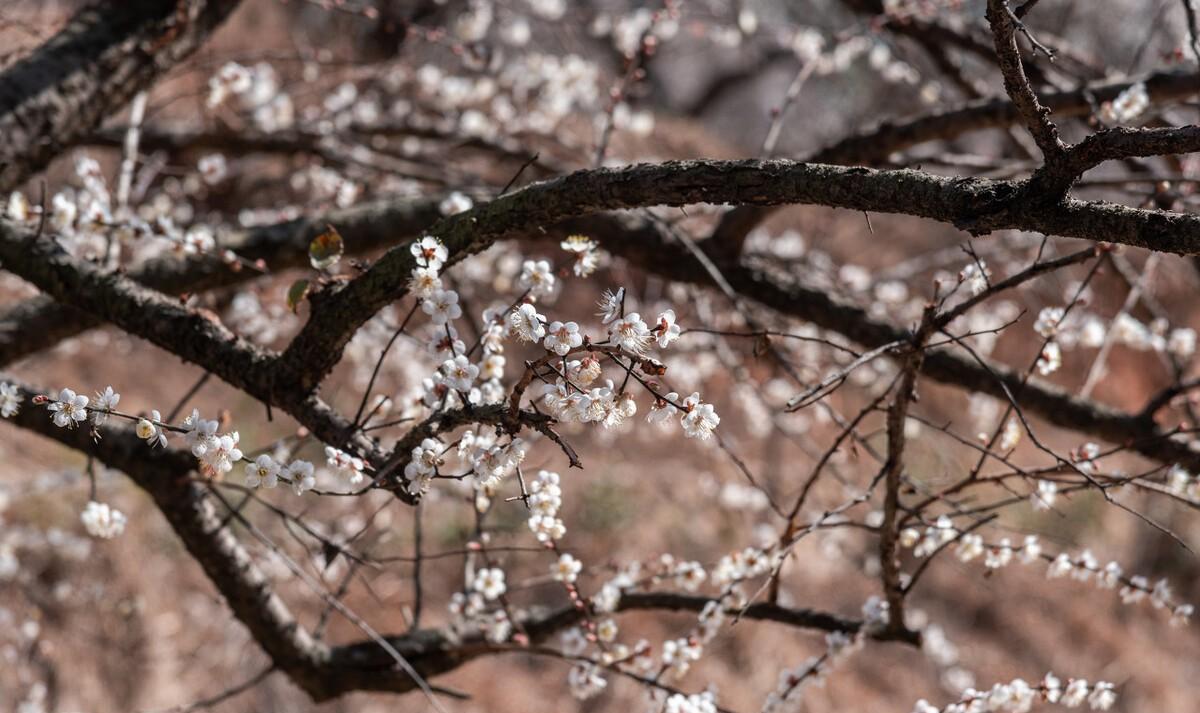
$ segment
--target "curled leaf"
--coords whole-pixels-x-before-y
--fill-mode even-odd
[[[342,237],[332,225],[327,225],[326,230],[312,240],[309,246],[310,261],[314,269],[325,270],[336,264],[342,257],[344,250],[344,243]]]
[[[289,308],[295,314],[298,310],[299,304],[305,299],[309,292],[310,288],[310,282],[306,279],[297,279],[289,288],[287,294],[287,304]]]

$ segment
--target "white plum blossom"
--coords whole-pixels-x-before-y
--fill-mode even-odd
[[[52,199],[51,206],[50,224],[55,231],[69,234],[72,230],[79,212],[75,202],[62,193],[56,193]]]
[[[78,394],[69,388],[65,388],[60,391],[58,399],[50,402],[47,407],[49,411],[53,413],[52,420],[56,426],[72,428],[76,425],[87,420],[88,416],[87,407],[89,403],[89,399],[86,395]]]
[[[1139,602],[1145,598],[1149,585],[1147,578],[1141,575],[1135,575],[1129,579],[1129,581],[1119,592],[1122,602],[1126,604],[1131,604]]]
[[[516,438],[505,446],[495,445],[478,448],[471,459],[472,468],[481,489],[493,488],[524,460],[527,450],[527,444],[522,439]]]
[[[680,693],[672,694],[667,700],[663,709],[663,713],[717,713],[718,709],[715,700],[714,694],[710,691],[705,691],[701,693],[687,695]]]
[[[967,562],[983,554],[984,550],[983,540],[980,535],[973,533],[969,533],[962,536],[957,547],[956,553],[960,561]]]
[[[707,574],[703,566],[699,562],[691,561],[682,563],[675,568],[674,575],[676,584],[683,589],[690,592],[696,592],[707,578]]]
[[[674,310],[668,309],[661,313],[655,323],[655,338],[659,347],[665,349],[681,335],[681,329],[676,323],[676,316]]]
[[[207,450],[215,444],[219,422],[215,420],[207,420],[202,418],[197,410],[193,409],[192,413],[184,419],[183,425],[185,429],[185,441],[195,457],[201,458]]]
[[[444,288],[437,268],[420,266],[413,269],[408,286],[410,292],[415,296],[422,299],[427,299]]]
[[[234,463],[242,459],[243,454],[239,447],[240,437],[237,431],[226,434],[222,434],[216,437],[200,458],[202,463],[218,475],[222,475],[231,471]]]
[[[988,285],[988,280],[992,274],[985,262],[981,261],[977,263],[970,263],[959,273],[959,280],[964,283],[973,295],[979,295],[987,289]]]
[[[448,216],[453,215],[470,210],[474,204],[471,198],[460,192],[454,191],[439,203],[439,209],[443,216]]]
[[[566,533],[565,525],[560,518],[552,515],[535,514],[530,516],[527,525],[539,542],[547,543],[562,539]]]
[[[582,345],[583,337],[579,330],[579,325],[574,322],[565,322],[554,321],[549,326],[543,343],[546,349],[559,355],[564,356],[574,349]]]
[[[587,700],[597,695],[607,687],[607,681],[601,674],[599,667],[590,663],[581,663],[571,668],[568,674],[568,685],[573,696],[580,700]]]
[[[582,563],[570,554],[564,553],[559,558],[550,568],[552,576],[557,581],[570,584],[575,582],[582,568]]]
[[[1101,105],[1100,115],[1103,120],[1110,123],[1127,123],[1132,121],[1142,114],[1149,106],[1150,100],[1145,82],[1136,82],[1123,91],[1114,99]]]
[[[670,392],[661,399],[656,399],[650,410],[647,414],[647,421],[658,424],[663,425],[669,424],[672,416],[679,411],[674,404],[678,402],[679,396],[677,392]]]
[[[593,273],[600,264],[598,245],[594,240],[582,235],[572,235],[565,239],[561,244],[562,249],[575,255],[575,260],[573,267],[574,274],[579,277],[587,277]]]
[[[610,613],[615,612],[622,596],[622,588],[614,582],[609,582],[602,586],[602,587],[592,599],[593,608],[598,612],[605,613]]]
[[[6,216],[11,220],[19,222],[26,221],[31,219],[31,208],[28,199],[19,191],[13,191],[10,195],[6,211]]]
[[[630,354],[643,355],[651,339],[651,335],[647,326],[638,313],[634,312],[612,322],[609,327],[610,337],[614,343]]]
[[[1108,563],[1098,575],[1097,581],[1100,587],[1104,589],[1114,589],[1120,581],[1123,574],[1123,570],[1119,563],[1113,561]]]
[[[1066,687],[1059,701],[1063,706],[1071,708],[1077,707],[1083,703],[1088,695],[1089,689],[1088,681],[1085,679],[1072,679]]]
[[[405,467],[404,474],[407,481],[406,490],[413,495],[421,495],[427,488],[429,483],[439,468],[443,464],[442,453],[445,447],[441,442],[433,438],[425,438],[420,445],[413,449],[409,461]]]
[[[506,592],[505,574],[500,568],[482,568],[476,574],[472,586],[473,590],[481,594],[489,601],[497,599]]]
[[[525,0],[530,7],[531,11],[543,19],[551,21],[561,20],[568,9],[568,4],[567,0]]]
[[[334,469],[335,473],[346,480],[352,485],[356,485],[362,481],[365,464],[362,459],[330,446],[325,446],[327,465]]]
[[[115,410],[117,407],[121,398],[119,393],[114,392],[111,386],[107,386],[104,392],[98,392],[92,408],[92,415],[93,423],[98,426],[105,422],[108,416],[108,412]]]
[[[1096,710],[1107,710],[1112,707],[1116,700],[1116,695],[1113,684],[1108,682],[1100,681],[1095,683],[1088,697],[1088,703],[1091,709]]]
[[[448,323],[444,325],[431,325],[428,334],[427,348],[430,354],[437,359],[442,361],[453,358],[456,354],[465,354],[467,345],[459,338],[457,330],[453,325]]]
[[[157,446],[166,448],[167,442],[165,431],[161,425],[161,414],[156,410],[152,410],[150,418],[140,418],[135,427],[135,432],[138,437],[144,440],[152,447]]]
[[[703,440],[709,438],[720,422],[720,418],[711,404],[701,403],[699,393],[693,393],[683,403],[685,412],[681,419],[681,423],[686,436]]]
[[[250,91],[253,86],[253,76],[247,68],[235,62],[231,61],[223,65],[209,80],[209,95],[207,101],[208,107],[212,108],[222,104],[229,94],[240,95]]]
[[[485,380],[499,380],[503,378],[506,363],[506,359],[502,354],[486,354],[480,365],[480,379]]]
[[[459,294],[452,290],[437,290],[422,302],[422,309],[430,318],[431,322],[438,325],[443,325],[462,316],[462,310],[459,304]]]
[[[553,292],[556,282],[550,263],[545,260],[526,260],[523,264],[522,271],[518,280],[519,284],[535,296],[546,296]]]
[[[685,639],[668,640],[663,643],[661,660],[664,666],[668,667],[676,676],[683,676],[689,670],[691,663],[700,660],[702,653],[702,648],[698,643]]]
[[[197,169],[205,183],[209,185],[214,185],[221,182],[227,176],[227,165],[225,157],[220,154],[208,154],[201,157],[197,163]]]
[[[562,503],[562,494],[559,474],[551,471],[541,470],[530,484],[528,504],[532,513],[527,523],[530,530],[540,542],[546,543],[558,540],[565,536],[565,527],[562,521],[557,515]]]
[[[567,373],[571,381],[575,384],[582,386],[587,386],[594,382],[602,373],[602,368],[598,357],[593,354],[586,354],[579,360],[573,360],[568,363]]]
[[[429,268],[437,271],[441,269],[448,258],[448,250],[439,238],[431,236],[425,236],[411,245],[410,250],[417,260],[419,266]]]
[[[601,311],[597,314],[601,317],[601,323],[607,325],[616,320],[620,317],[623,306],[625,294],[625,290],[623,287],[618,289],[615,293],[609,290],[604,292],[598,304]]]
[[[1011,417],[1005,424],[998,444],[999,448],[1002,452],[1010,452],[1016,447],[1020,440],[1023,432],[1019,420]]]
[[[22,400],[19,387],[11,383],[4,382],[0,384],[0,417],[10,418],[18,413]]]
[[[283,472],[286,477],[293,487],[294,492],[298,495],[315,488],[316,482],[314,471],[314,466],[310,462],[302,460],[293,460]]]
[[[1056,482],[1048,480],[1039,480],[1037,491],[1030,496],[1031,502],[1035,510],[1048,510],[1052,508],[1057,497],[1058,491],[1058,486]]]
[[[970,687],[964,690],[959,701],[951,704],[940,710],[924,699],[919,700],[913,709],[913,713],[1029,713],[1039,698],[1069,708],[1079,707],[1086,701],[1091,710],[1107,710],[1115,703],[1116,695],[1112,683],[1100,681],[1091,686],[1085,679],[1071,679],[1064,691],[1060,678],[1048,672],[1036,688],[1019,678],[1007,683],[996,683],[991,688],[981,691]]]
[[[1196,351],[1197,343],[1197,334],[1195,330],[1188,328],[1179,328],[1171,331],[1168,340],[1166,348],[1168,352],[1180,359],[1190,359]]]
[[[1046,376],[1056,371],[1061,367],[1062,361],[1062,357],[1061,350],[1057,342],[1051,341],[1046,344],[1041,353],[1036,363],[1037,370],[1041,375]]]
[[[245,464],[245,486],[252,488],[266,487],[264,488],[277,488],[281,466],[269,454],[262,454],[257,457],[254,462]]]
[[[607,643],[611,643],[615,641],[619,632],[618,626],[615,620],[610,617],[601,621],[596,627],[596,637],[601,641]]]
[[[988,548],[985,559],[985,566],[990,569],[996,569],[1006,567],[1012,560],[1014,555],[1014,551],[1009,538],[1001,538],[998,546]]]
[[[1041,685],[1041,689],[1047,701],[1051,703],[1057,703],[1062,695],[1061,680],[1051,672],[1047,672],[1043,678]]]
[[[81,521],[90,536],[101,539],[111,539],[123,533],[127,519],[123,513],[107,504],[95,501],[89,501],[81,515]]]
[[[451,359],[447,359],[442,365],[439,372],[439,378],[441,383],[449,388],[464,392],[469,391],[473,385],[479,373],[479,367],[471,363],[465,355],[459,355]]]
[[[1045,307],[1040,311],[1037,319],[1034,325],[1035,332],[1041,336],[1047,338],[1053,337],[1057,332],[1065,315],[1065,309],[1061,307]]]
[[[545,320],[531,303],[523,303],[509,315],[509,325],[512,331],[520,340],[529,342],[540,341],[546,334],[544,324]]]

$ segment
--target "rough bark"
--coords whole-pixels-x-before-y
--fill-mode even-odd
[[[436,224],[428,231],[445,242],[454,260],[479,252],[499,239],[570,218],[607,211],[663,205],[678,206],[700,203],[764,206],[802,204],[916,216],[951,224],[978,236],[999,229],[1017,229],[1060,236],[1118,243],[1185,255],[1200,252],[1200,216],[1136,209],[1109,203],[1072,200],[1036,201],[1028,193],[1028,182],[940,176],[913,170],[884,171],[779,160],[702,161],[697,160],[580,171],[557,179],[534,184]],[[361,276],[314,299],[310,319],[283,355],[282,367],[290,385],[303,392],[313,391],[338,361],[346,344],[359,327],[382,307],[404,295],[414,260],[406,245],[391,249]]]
[[[411,237],[441,217],[435,200],[365,204],[311,218],[305,218],[241,232],[224,241],[220,248],[234,251],[242,260],[252,263],[261,262],[273,271],[308,266],[308,244],[329,225],[336,226],[346,242],[348,254],[364,255]],[[29,299],[0,316],[0,368],[48,348],[62,340],[101,323],[95,316],[45,297]],[[169,295],[192,293],[241,284],[261,276],[257,270],[232,265],[216,256],[161,257],[128,274],[132,280]]]
[[[0,191],[9,191],[40,170],[67,147],[91,133],[106,118],[118,112],[139,91],[148,87],[160,74],[194,51],[238,5],[241,0],[125,0],[118,2],[95,2],[75,14],[61,31],[27,57],[0,74],[0,168]]]
[[[293,614],[220,515],[206,487],[192,478],[196,459],[184,451],[150,447],[125,426],[105,425],[102,439],[94,442],[86,428],[67,429],[55,427],[46,411],[28,402],[39,390],[22,387],[25,405],[9,422],[71,448],[88,453],[107,466],[125,472],[135,484],[150,495],[176,535],[241,622],[277,668],[318,703],[355,691],[408,692],[418,687],[410,676],[396,667],[395,658],[370,639],[332,647],[318,640]],[[458,643],[441,630],[426,629],[384,638],[426,679],[450,671],[493,650],[486,642],[472,637]],[[862,622],[811,609],[755,603],[745,610],[742,617],[816,631],[856,632]],[[702,611],[710,600],[706,597],[670,592],[628,592],[619,601],[618,610]],[[580,621],[583,613],[575,606],[547,611],[534,611],[521,627],[535,644]],[[875,636],[880,640],[920,645],[918,632],[903,630]]]

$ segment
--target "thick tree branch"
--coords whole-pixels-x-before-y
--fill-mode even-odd
[[[453,261],[485,249],[496,240],[538,226],[597,212],[662,205],[679,206],[697,203],[718,203],[762,206],[804,204],[918,216],[951,224],[977,235],[1001,229],[1019,229],[1055,235],[1121,243],[1185,255],[1200,252],[1200,218],[1190,215],[1137,209],[1106,203],[1069,200],[1031,205],[1026,199],[1025,182],[937,176],[912,170],[882,171],[786,161],[735,161],[681,161],[581,171],[554,180],[537,183],[437,223],[428,231],[445,242]],[[391,249],[363,275],[320,296],[314,303],[311,318],[282,356],[282,368],[290,386],[306,393],[312,391],[339,360],[345,345],[360,326],[384,306],[404,295],[415,259],[406,245]]]
[[[1085,172],[1109,160],[1175,155],[1200,151],[1200,126],[1189,125],[1177,127],[1132,128],[1119,127],[1108,129],[1091,135],[1069,149],[1060,164],[1061,179],[1069,185]]]
[[[241,0],[127,0],[123,2],[94,2],[71,18],[66,27],[30,55],[0,74],[0,162],[0,191],[9,191],[45,166],[64,149],[94,130],[103,120],[118,112],[137,92],[147,88],[159,75],[195,50],[238,5]]]
[[[1041,104],[1025,73],[1016,39],[1016,25],[1018,21],[1009,6],[1007,0],[988,0],[986,16],[992,29],[998,64],[1002,73],[1006,91],[1048,163],[1053,163],[1061,158],[1065,151],[1065,146],[1059,137],[1058,129],[1050,118],[1050,109]]]
[[[417,687],[410,675],[396,668],[394,657],[372,639],[331,648],[317,639],[296,619],[218,513],[205,487],[189,477],[196,460],[188,453],[172,449],[152,449],[127,427],[104,426],[103,438],[93,442],[86,428],[66,429],[55,426],[46,411],[29,403],[28,399],[40,392],[24,387],[25,406],[8,422],[90,455],[111,468],[121,470],[150,495],[178,537],[273,664],[317,702],[355,691],[407,692]],[[476,636],[457,641],[442,631],[428,629],[384,638],[425,678],[443,674],[492,651],[486,642]],[[860,630],[862,622],[810,609],[784,607],[768,603],[754,603],[742,612],[743,618],[773,622],[801,629],[852,633]],[[708,597],[672,592],[625,592],[619,601],[617,611],[653,610],[700,613],[710,601]],[[535,644],[580,621],[584,613],[573,605],[550,611],[535,611],[521,625]],[[919,645],[920,632],[901,630],[872,634],[875,639]]]
[[[927,142],[951,140],[974,131],[1008,127],[1022,120],[1017,108],[1007,97],[976,100],[952,108],[902,120],[887,120],[873,127],[849,136],[807,157],[809,162],[851,165],[877,165],[886,163],[891,155]],[[1185,98],[1200,92],[1200,75],[1189,72],[1158,72],[1134,79],[1092,83],[1075,91],[1046,93],[1041,104],[1063,118],[1086,116],[1100,103],[1111,101],[1135,84],[1143,82],[1152,103],[1163,103]],[[730,246],[725,252],[735,253],[748,234],[774,211],[776,207],[740,206],[726,212],[710,239]]]
[[[38,391],[23,387],[24,406],[9,422],[92,456],[109,467],[123,471],[142,489],[148,493],[189,552],[227,602],[234,614],[279,668],[312,693],[302,682],[311,680],[318,667],[329,655],[328,649],[299,624],[284,602],[274,593],[267,578],[219,517],[205,488],[188,477],[196,463],[190,453],[173,449],[152,449],[127,427],[104,427],[103,438],[94,442],[86,428],[66,429],[55,426],[44,409],[32,405],[28,400]]]
[[[262,259],[275,268],[299,266],[306,260],[305,245],[327,224],[334,224],[346,239],[348,252],[366,252],[386,245],[393,238],[388,225],[405,240],[440,217],[435,199],[427,202],[370,205],[242,233],[226,245],[248,260]],[[809,157],[815,163],[868,164],[884,162],[891,154],[928,141],[947,140],[972,131],[1011,126],[1018,118],[1014,105],[1006,98],[970,102],[960,107],[899,122],[888,121],[866,131],[848,137]],[[0,366],[39,351],[96,324],[96,320],[67,307],[54,307],[48,299],[40,298],[0,315]],[[1093,99],[1097,102],[1110,101],[1138,81],[1144,83],[1152,102],[1162,103],[1190,96],[1200,90],[1200,74],[1180,72],[1159,72],[1136,79],[1093,84],[1076,91],[1046,94],[1044,104],[1060,116],[1080,116],[1091,112]],[[232,285],[253,277],[253,273],[231,271],[218,259],[193,263],[157,261],[153,272],[162,276],[162,283],[139,271],[131,276],[138,281],[171,293],[194,292],[206,288],[206,283],[194,278],[211,272],[223,278],[209,287]],[[711,239],[721,244],[740,242],[777,207],[739,206],[725,213]],[[200,147],[220,148],[227,139],[225,135],[200,138]],[[176,138],[164,139],[163,148],[176,146]],[[721,254],[738,254],[735,248]]]
[[[234,251],[243,262],[261,263],[274,270],[308,266],[308,243],[332,224],[344,238],[348,254],[363,255],[390,245],[400,236],[410,237],[439,218],[438,197],[423,201],[364,204],[353,208],[240,232],[225,240],[220,248]],[[45,297],[36,297],[0,315],[0,367],[47,348],[84,330],[98,325],[101,321],[88,313]],[[258,277],[259,272],[226,261],[215,255],[157,258],[128,275],[132,280],[170,295],[177,295],[236,285]]]
[[[357,453],[377,464],[385,457],[376,444],[315,396],[302,394],[278,384],[275,355],[243,339],[226,328],[214,314],[186,306],[119,273],[107,272],[96,265],[73,258],[52,240],[5,221],[0,221],[0,262],[50,296],[113,324],[213,373],[229,383],[265,403],[280,406],[325,443]]]
[[[779,161],[692,161],[586,171],[532,186],[438,223],[432,231],[445,240],[455,260],[488,247],[496,239],[591,212],[656,204],[680,205],[697,202],[808,203],[880,212],[899,212],[956,223],[975,232],[1014,228],[1185,253],[1200,250],[1200,217],[1069,200],[1052,205],[1027,206],[1012,197],[1019,195],[1021,183],[939,177],[912,171],[877,171]],[[327,443],[360,452],[379,465],[387,456],[299,384],[314,386],[336,362],[348,338],[380,308],[403,293],[413,259],[406,245],[392,249],[368,271],[316,303],[309,323],[280,360],[235,336],[211,317],[185,307],[122,276],[73,260],[49,241],[8,223],[0,223],[0,259],[12,270],[51,294],[197,363],[259,399],[281,406]],[[1190,458],[1189,447],[1164,437],[1144,421],[1074,400],[1047,387],[1026,393],[1018,381],[1008,386],[1054,423],[1095,433],[1114,442],[1145,441],[1138,450],[1170,462]],[[1005,369],[996,367],[997,378],[968,360],[932,355],[926,364],[944,379],[1000,396],[997,379],[1011,381]],[[824,326],[831,314],[849,317],[829,326],[870,347],[902,338],[903,331],[834,309],[811,320]],[[730,266],[741,283],[730,282],[739,293],[787,311],[810,312],[774,284],[737,266]],[[672,266],[696,264],[686,252],[678,260],[664,261],[660,253],[652,263]],[[830,303],[824,294],[803,304]],[[294,381],[294,374],[308,374],[306,383]]]
[[[1004,401],[1010,392],[1027,413],[1036,414],[1050,424],[1084,433],[1115,444],[1127,445],[1147,458],[1168,464],[1178,463],[1193,468],[1200,467],[1200,445],[1160,429],[1148,415],[1126,413],[1094,401],[1077,398],[1061,388],[1035,379],[1024,379],[1022,373],[997,363],[982,362],[948,349],[937,349],[926,354],[920,372],[936,381],[987,394]],[[737,293],[777,311],[838,333],[869,349],[892,343],[909,341],[913,335],[907,330],[873,318],[866,310],[838,299],[821,286],[810,286],[795,277],[781,274],[770,263],[758,264],[717,263],[721,273]],[[591,231],[587,234],[601,241],[605,249],[647,271],[671,280],[711,286],[711,273],[683,246],[669,242],[653,226],[609,217],[567,222],[559,228],[565,232]]]
[[[1094,240],[1104,240],[1185,254],[1200,251],[1200,217],[1070,200],[1050,205],[1027,205],[1019,199],[1023,183],[942,177],[913,171],[878,171],[781,161],[691,161],[584,171],[531,186],[438,223],[431,231],[447,242],[453,261],[482,250],[500,238],[572,217],[621,208],[713,202],[758,204],[806,203],[853,209],[910,214],[951,223],[977,233],[1009,227]],[[209,370],[264,402],[279,405],[327,443],[359,452],[378,465],[386,458],[375,445],[311,393],[337,361],[346,342],[377,310],[404,293],[413,258],[406,245],[393,248],[362,275],[314,300],[312,317],[285,353],[277,358],[233,334],[210,315],[186,307],[123,276],[71,258],[48,238],[0,221],[0,262],[51,295],[115,324]],[[1101,429],[1105,438],[1122,443],[1133,431],[1118,435],[1108,426],[1122,418],[1110,415],[1097,423],[1092,405],[1084,401],[1073,417],[1050,413],[1062,406],[1062,399],[1047,392],[1042,404],[1051,420]],[[871,347],[896,340],[895,328],[854,321],[838,330]],[[980,368],[961,361],[942,364],[949,378],[993,394],[997,388],[993,378],[981,377]],[[1187,447],[1159,438],[1152,426],[1139,422],[1139,431],[1157,444],[1143,446],[1159,454]],[[756,285],[733,286],[745,296],[756,297]],[[693,264],[688,255],[679,264]]]

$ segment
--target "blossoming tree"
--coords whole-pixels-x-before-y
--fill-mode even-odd
[[[1192,312],[1154,278],[1197,280],[1187,261],[1200,252],[1200,219],[1191,213],[1200,127],[1183,123],[1200,88],[1191,2],[1145,36],[1176,51],[1148,74],[1116,75],[1101,40],[1054,32],[1054,12],[1099,10],[1064,0],[811,2],[840,24],[814,28],[789,4],[667,2],[618,9],[554,0],[389,3],[313,1],[294,11],[374,39],[342,54],[314,47],[264,59],[192,54],[215,31],[248,41],[252,13],[288,9],[273,0],[150,0],[90,5],[0,72],[3,310],[0,316],[0,411],[6,440],[33,432],[72,475],[54,497],[71,508],[71,530],[45,529],[24,500],[42,496],[13,472],[1,492],[0,581],[21,594],[0,610],[8,661],[0,682],[19,711],[54,710],[72,686],[58,677],[38,563],[46,552],[137,552],[160,517],[221,598],[216,610],[247,636],[253,670],[196,692],[183,711],[215,707],[275,682],[318,703],[356,692],[409,696],[413,707],[455,711],[469,695],[507,696],[500,675],[465,692],[443,681],[474,661],[520,656],[555,661],[539,684],[583,700],[626,695],[654,712],[833,710],[811,691],[878,654],[923,651],[938,686],[888,709],[929,713],[1112,707],[1139,683],[1103,670],[1036,670],[1013,648],[1016,675],[982,679],[946,636],[938,570],[992,582],[994,597],[1022,596],[1003,569],[1034,569],[1162,614],[1138,627],[1187,627],[1193,610],[1173,581],[1047,531],[1084,503],[1093,518],[1123,518],[1187,551],[1195,533],[1182,523],[1200,501]],[[759,67],[716,77],[690,108],[663,97],[661,58],[680,51],[774,57],[792,72],[769,112],[740,117],[765,137],[740,158],[645,161],[675,113],[697,115]],[[805,155],[785,149],[811,81],[846,87],[879,81],[921,105],[909,118],[890,116]],[[706,668],[746,626],[783,630],[807,648],[750,651],[771,684],[725,691]],[[778,226],[777,210],[796,204],[839,210],[841,239],[895,255],[845,259]],[[655,521],[583,535],[601,508],[589,490],[625,476],[616,511],[659,498]],[[827,606],[805,600],[817,556],[833,559]],[[90,368],[73,368],[70,357],[98,333],[117,344]],[[655,527],[687,532],[671,552],[652,540]],[[146,386],[162,370],[184,378],[172,394]],[[1133,385],[1119,395],[1104,389],[1121,363]],[[929,249],[903,236],[933,227],[940,242]],[[195,111],[172,106],[200,89]]]

